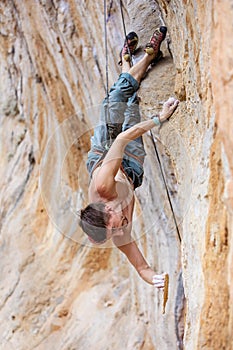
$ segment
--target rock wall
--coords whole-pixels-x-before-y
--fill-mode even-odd
[[[123,10],[127,31],[135,30],[141,39],[137,57],[143,55],[143,46],[148,40],[154,28],[161,24],[168,26],[168,37],[161,47],[165,58],[150,70],[143,81],[139,92],[142,117],[146,119],[160,109],[164,100],[172,94],[182,101],[173,117],[161,128],[145,135],[144,139],[147,152],[144,183],[138,191],[133,234],[148,261],[158,273],[166,271],[170,275],[169,298],[166,309],[166,314],[162,316],[162,294],[141,280],[117,249],[110,245],[100,249],[92,247],[79,229],[76,211],[87,203],[88,177],[85,162],[91,132],[98,119],[98,109],[106,88],[104,38],[103,1],[47,0],[22,1],[12,0],[0,2],[0,51],[1,71],[0,94],[0,132],[1,230],[0,243],[2,272],[0,318],[1,349],[65,349],[162,349],[231,349],[233,345],[232,327],[233,323],[233,249],[232,226],[233,204],[232,119],[233,109],[231,98],[233,85],[232,68],[233,45],[231,40],[232,26],[233,4],[231,0],[218,1],[170,0],[124,1]],[[117,62],[123,38],[120,7],[118,1],[108,1],[107,8],[109,87],[121,72]],[[174,212],[173,216],[166,192],[162,174],[164,174]]]

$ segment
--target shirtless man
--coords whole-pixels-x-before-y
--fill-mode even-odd
[[[128,47],[126,41],[120,55],[121,55],[122,72],[117,81],[110,90],[109,97],[103,101],[101,116],[101,124],[95,128],[91,149],[88,155],[87,167],[91,177],[89,188],[89,199],[91,204],[81,211],[80,225],[93,243],[100,244],[111,238],[114,244],[125,254],[142,279],[148,283],[160,288],[164,288],[164,274],[158,275],[151,269],[139,249],[135,241],[131,238],[132,220],[134,205],[134,190],[141,185],[143,174],[143,163],[145,155],[142,138],[143,134],[157,125],[161,124],[171,116],[180,101],[170,98],[165,102],[161,113],[146,121],[140,122],[139,106],[136,92],[147,69],[161,54],[160,47],[161,42],[165,39],[167,27],[159,27],[154,33],[146,47],[144,57],[132,67],[130,67],[128,48],[132,55],[136,48],[138,39],[136,33],[132,32],[127,35]],[[110,112],[105,112],[108,106]]]

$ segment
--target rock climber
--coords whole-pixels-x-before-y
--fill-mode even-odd
[[[134,54],[138,41],[138,35],[134,32],[127,34],[120,56],[120,64],[123,70],[117,81],[110,90],[109,96],[105,98],[102,105],[100,123],[95,129],[91,141],[91,149],[88,154],[87,167],[90,175],[89,194],[90,204],[80,212],[80,225],[92,243],[102,244],[109,239],[125,254],[143,280],[159,288],[164,288],[165,274],[156,274],[146,261],[136,243],[131,237],[132,221],[134,206],[134,190],[141,185],[143,176],[143,164],[145,153],[142,136],[145,132],[162,123],[170,117],[180,102],[174,98],[170,98],[164,103],[162,111],[149,120],[140,122],[139,104],[137,96],[139,85],[149,66],[161,57],[160,45],[165,38],[167,30],[166,26],[160,26],[153,34],[149,42],[144,49],[145,53],[142,59],[131,67],[130,62],[130,56]]]

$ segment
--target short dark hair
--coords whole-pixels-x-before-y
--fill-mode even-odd
[[[80,219],[81,217],[80,224],[80,225],[83,231],[88,235],[91,240],[97,243],[104,243],[105,240],[106,242],[107,232],[107,227],[109,220],[110,216],[109,213],[107,213],[105,208],[105,204],[101,202],[96,202],[98,203],[92,203],[90,204],[85,208],[81,210]]]

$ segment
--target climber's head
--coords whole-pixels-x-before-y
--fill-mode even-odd
[[[80,225],[83,230],[88,236],[92,243],[98,244],[102,244],[114,236],[122,236],[124,233],[123,228],[128,224],[128,220],[121,212],[117,212],[108,205],[99,201],[98,203],[92,203],[82,210],[80,214]]]
[[[80,225],[83,230],[88,236],[89,239],[94,243],[100,244],[104,243],[107,239],[107,228],[109,221],[110,216],[109,214],[105,209],[105,204],[101,202],[97,202],[99,203],[92,203],[90,204],[85,208],[81,210],[80,219],[81,217],[80,224]]]

